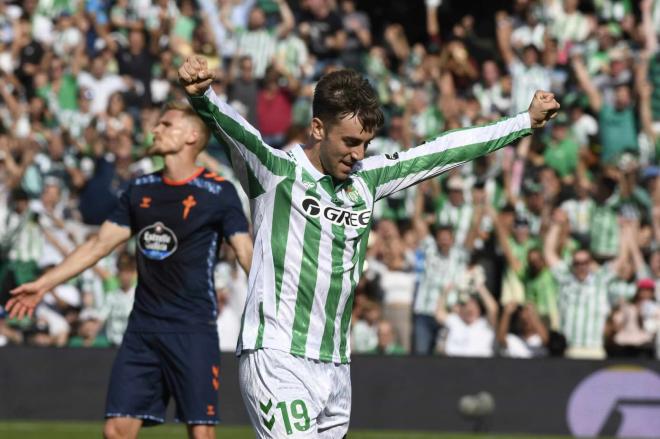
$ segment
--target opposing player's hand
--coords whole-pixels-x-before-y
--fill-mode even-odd
[[[560,107],[559,103],[556,101],[553,93],[542,91],[536,91],[528,110],[530,116],[532,128],[541,128],[551,119],[555,118]]]
[[[200,56],[194,55],[188,57],[182,66],[179,68],[178,73],[179,81],[184,88],[187,94],[193,96],[202,94],[214,80],[213,72],[209,71],[206,59]]]
[[[20,319],[26,316],[32,317],[34,310],[48,290],[42,283],[37,280],[37,281],[26,283],[10,291],[12,296],[6,303],[5,308],[8,313],[10,318],[16,317]]]

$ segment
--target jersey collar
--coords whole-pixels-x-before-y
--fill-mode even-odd
[[[321,172],[311,163],[309,159],[305,153],[302,145],[298,144],[291,151],[291,152],[298,163],[309,172],[309,173],[316,181],[320,180],[327,175]]]
[[[162,177],[162,181],[166,184],[172,186],[180,186],[184,185],[200,176],[204,170],[206,168],[202,167],[199,167],[192,175],[184,179],[180,180],[171,180],[164,176]]]

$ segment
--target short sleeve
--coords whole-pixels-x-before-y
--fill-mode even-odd
[[[228,239],[233,235],[237,233],[249,233],[248,221],[243,211],[241,203],[235,188],[231,183],[227,182],[223,185],[223,189],[220,193],[220,195],[223,199],[223,203],[220,203],[223,209],[221,219],[221,224],[224,237]]]
[[[132,189],[132,185],[131,183],[121,195],[117,206],[107,219],[109,221],[118,225],[127,227],[131,227],[131,213],[130,202]]]

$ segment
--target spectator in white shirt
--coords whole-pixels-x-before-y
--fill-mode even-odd
[[[445,326],[447,332],[444,342],[444,354],[448,356],[473,357],[493,357],[495,336],[494,329],[497,317],[497,303],[484,284],[477,288],[477,294],[465,296],[459,299],[459,303],[452,312],[447,312],[446,305],[448,288],[443,291],[439,301],[436,316],[438,323]]]

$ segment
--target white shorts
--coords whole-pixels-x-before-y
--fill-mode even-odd
[[[242,351],[239,362],[239,379],[242,396],[256,434],[257,438],[311,438],[340,439],[346,436],[350,419],[351,397],[350,364],[328,363],[296,356],[286,352],[270,349],[261,349],[254,351]]]

